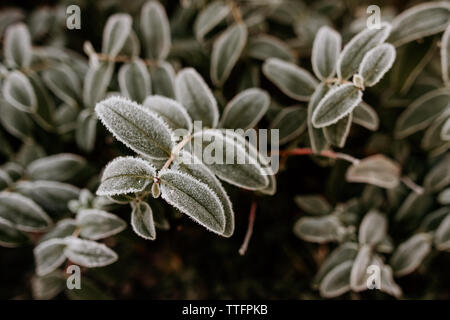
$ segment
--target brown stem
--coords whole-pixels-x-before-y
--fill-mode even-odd
[[[310,148],[296,148],[298,149],[293,149],[281,151],[279,151],[280,156],[302,155],[318,155],[326,157],[333,159],[341,159],[349,162],[353,164],[359,163],[359,159],[355,158],[352,156],[342,153],[325,150],[320,152],[321,153],[314,153],[314,151]]]
[[[173,161],[180,150],[189,142],[192,137],[191,135],[187,135],[183,140],[174,147],[169,158],[166,162],[161,170],[167,169]]]
[[[255,216],[256,211],[257,207],[257,204],[255,200],[252,201],[250,212],[249,215],[249,222],[247,231],[243,242],[239,250],[239,254],[241,255],[245,255],[246,251],[247,251],[248,245],[252,235],[253,231]]]
[[[402,178],[401,176],[401,181],[409,188],[419,195],[424,193],[424,188],[418,185],[412,180],[408,177],[407,176],[403,176]]]

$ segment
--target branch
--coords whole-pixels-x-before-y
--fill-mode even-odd
[[[250,240],[253,232],[254,223],[255,215],[257,207],[257,204],[255,200],[252,201],[250,212],[249,215],[249,222],[247,232],[245,236],[244,241],[241,246],[239,250],[239,254],[243,256],[246,253],[248,246]]]

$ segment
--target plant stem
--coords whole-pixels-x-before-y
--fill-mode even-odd
[[[336,152],[326,150],[322,151],[319,153],[314,153],[314,151],[310,148],[296,148],[298,149],[294,149],[281,151],[278,153],[282,156],[299,155],[318,155],[326,157],[333,159],[341,159],[349,162],[353,164],[357,164],[360,160],[354,157],[347,154]]]
[[[253,232],[254,223],[256,210],[257,208],[257,204],[255,200],[252,201],[250,212],[249,215],[249,222],[247,231],[243,242],[239,250],[239,254],[243,256],[246,253],[248,246],[250,240]]]
[[[401,176],[401,180],[405,185],[416,193],[421,195],[422,194],[424,193],[424,188],[418,185],[408,177],[407,176],[403,176],[402,178]]]
[[[173,161],[180,150],[190,141],[192,137],[191,135],[187,135],[183,140],[174,147],[169,158],[166,162],[161,170],[167,169]]]

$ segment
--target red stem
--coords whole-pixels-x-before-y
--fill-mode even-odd
[[[255,217],[256,210],[257,208],[257,204],[255,200],[252,201],[250,212],[249,215],[249,222],[247,231],[245,236],[244,241],[239,250],[239,254],[241,255],[245,255],[246,251],[247,251],[248,245],[252,235]]]

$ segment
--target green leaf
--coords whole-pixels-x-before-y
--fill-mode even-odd
[[[67,203],[71,200],[77,199],[80,191],[78,188],[69,184],[53,181],[19,181],[15,186],[14,190],[19,193],[31,199],[41,207],[46,212],[50,214],[62,214],[68,211]]]
[[[396,124],[395,133],[397,139],[402,139],[412,134],[425,128],[437,117],[447,109],[449,108],[449,94],[448,90],[442,89],[438,89],[429,92],[415,100],[399,117]]]
[[[69,105],[75,106],[79,100],[81,93],[81,84],[79,79],[77,75],[71,68],[63,64],[61,64],[46,70],[43,72],[42,77],[47,87],[60,99]]]
[[[398,247],[390,260],[390,264],[394,270],[395,276],[399,277],[404,276],[411,273],[417,269],[425,258],[431,251],[431,239],[430,235],[423,233],[418,233],[413,236],[398,246]]]
[[[36,112],[33,115],[34,120],[46,131],[53,131],[54,116],[55,110],[54,101],[50,95],[47,89],[42,81],[40,76],[36,73],[29,73],[29,79],[34,91],[36,96],[37,106]]]
[[[224,128],[237,129],[243,129],[245,130],[254,127],[261,119],[268,110],[270,103],[270,97],[267,92],[258,88],[251,88],[241,92],[237,95],[226,105],[219,125]]]
[[[219,115],[217,103],[211,91],[199,73],[194,68],[185,68],[178,73],[176,79],[176,93],[177,99],[185,108],[193,121],[197,120],[202,121],[202,126],[212,128],[216,127],[219,119]]]
[[[114,14],[109,17],[103,32],[102,53],[106,54],[111,57],[114,57],[118,55],[125,43],[130,33],[132,25],[132,19],[130,15],[126,14]]]
[[[119,71],[118,79],[121,92],[123,95],[132,100],[140,103],[143,102],[146,97],[151,94],[151,81],[149,73],[147,67],[141,59],[134,59],[131,63],[123,64]]]
[[[392,21],[392,31],[388,41],[397,46],[443,31],[447,26],[450,19],[450,3],[443,1],[437,1],[417,5],[403,12]]]
[[[309,214],[318,215],[325,215],[331,212],[331,206],[328,202],[323,196],[319,195],[297,195],[294,199],[295,203],[304,211]]]
[[[68,237],[64,239],[67,246],[64,251],[64,253],[68,259],[74,263],[84,267],[90,268],[101,267],[109,265],[115,262],[118,258],[117,254],[105,245],[89,240],[83,240],[78,238],[72,237]]]
[[[318,104],[313,113],[311,120],[314,127],[321,128],[334,124],[351,113],[358,105],[362,100],[362,92],[352,84],[345,84],[333,88],[327,92],[327,93]]]
[[[450,215],[447,215],[447,216],[441,223],[436,231],[434,238],[434,242],[437,249],[440,250],[450,252]]]
[[[12,135],[18,138],[23,140],[28,138],[32,136],[33,130],[34,125],[30,119],[28,114],[14,107],[6,101],[0,98],[0,111],[1,115],[0,121],[6,131]]]
[[[341,119],[336,123],[329,126],[323,128],[325,137],[328,143],[337,147],[342,148],[345,146],[346,141],[349,134],[352,122],[353,115],[351,113],[345,117]]]
[[[194,23],[194,31],[195,35],[198,40],[202,40],[205,36],[210,31],[219,24],[227,17],[231,10],[231,6],[227,4],[222,1],[215,1],[210,3],[198,14],[196,19]]]
[[[246,25],[243,23],[236,23],[223,32],[214,42],[212,52],[210,73],[212,82],[218,87],[222,86],[229,76],[233,68],[237,62],[246,44],[248,31]]]
[[[377,131],[379,126],[379,118],[377,113],[371,106],[366,103],[362,101],[354,110],[352,114],[353,115],[352,122],[364,127],[369,130],[373,131]]]
[[[359,250],[357,255],[353,263],[353,264],[350,276],[350,286],[352,290],[358,292],[363,291],[367,289],[366,278],[367,273],[367,269],[371,263],[372,259],[373,253],[372,249],[370,245],[363,245]]]
[[[248,43],[246,49],[246,54],[250,57],[255,59],[264,61],[269,58],[276,58],[290,62],[295,60],[294,56],[291,50],[287,44],[279,39],[273,36],[265,34],[261,34],[255,36],[248,39]]]
[[[85,152],[89,153],[94,149],[96,138],[97,122],[97,118],[95,114],[92,114],[92,110],[84,110],[78,115],[75,137],[78,147]]]
[[[204,130],[194,135],[194,154],[220,179],[229,183],[245,189],[252,190],[262,189],[268,186],[269,180],[263,167],[258,161],[258,154],[248,149],[248,143],[243,143],[242,138],[231,130],[224,131],[218,130]],[[202,147],[202,154],[198,155],[196,152],[196,146],[197,142]]]
[[[34,276],[31,280],[32,294],[34,299],[41,300],[49,300],[54,298],[66,288],[66,279],[62,271],[56,271],[43,276],[44,277]]]
[[[148,240],[152,240],[156,239],[156,233],[154,220],[153,216],[153,212],[151,208],[148,203],[142,202],[136,203],[132,202],[131,204],[132,208],[131,223],[133,229],[136,234],[143,238]]]
[[[4,57],[8,65],[16,68],[20,67],[27,68],[30,66],[32,58],[32,50],[31,37],[29,31],[27,27],[24,23],[16,23],[6,29],[4,36]]]
[[[316,35],[314,41],[311,56],[312,65],[315,75],[320,79],[326,79],[331,77],[335,75],[337,62],[341,49],[341,44],[342,40],[340,34],[334,30],[326,26],[322,26],[319,30]]]
[[[186,110],[181,104],[176,101],[172,99],[157,95],[153,95],[146,98],[143,104],[144,108],[148,108],[150,110],[158,114],[168,125],[172,130],[180,129],[181,128],[186,129],[188,133],[191,133],[193,128],[192,120]]]
[[[172,66],[166,62],[161,62],[156,65],[150,65],[150,71],[152,84],[151,85],[152,91],[154,95],[159,95],[174,99],[176,95],[175,92],[175,73]]]
[[[359,67],[359,74],[364,80],[364,84],[367,88],[373,86],[381,80],[385,74],[389,71],[393,64],[395,60],[396,56],[396,52],[394,46],[387,44],[381,44],[370,50],[365,54],[363,59]]]
[[[448,155],[443,158],[436,164],[433,167],[425,177],[424,182],[424,188],[429,192],[435,192],[440,190],[450,184],[450,155]]]
[[[175,207],[209,230],[222,235],[225,229],[225,215],[223,207],[218,197],[209,186],[198,180],[184,173],[169,169],[165,169],[158,174],[161,181],[161,194],[162,198]]]
[[[427,194],[418,194],[412,191],[407,197],[397,211],[394,217],[395,221],[400,222],[407,222],[412,223],[416,220],[420,220],[431,208],[433,203],[433,197]]]
[[[312,148],[315,154],[321,151],[327,146],[327,142],[322,128],[315,128],[312,123],[312,116],[317,107],[319,103],[329,90],[329,86],[325,84],[321,83],[316,88],[308,104],[307,117],[307,123],[310,142]]]
[[[365,215],[360,225],[359,230],[359,243],[374,246],[378,244],[385,239],[387,235],[387,231],[388,223],[385,215],[381,213],[376,210],[372,209]]]
[[[450,187],[441,191],[438,196],[438,202],[443,205],[449,205],[450,203]]]
[[[108,195],[108,196],[139,192],[143,191],[148,185],[152,183],[156,175],[156,169],[148,162],[142,159],[130,157],[118,157],[111,161],[106,167],[103,173],[100,186],[97,190],[97,195]]]
[[[273,120],[270,125],[270,129],[279,129],[279,143],[280,145],[288,142],[296,138],[302,134],[305,130],[307,125],[307,111],[305,108],[297,106],[290,106],[292,107],[283,108],[277,115]]]
[[[40,243],[39,245],[35,247],[34,252],[35,259],[36,265],[36,272],[38,276],[44,276],[52,272],[60,266],[61,266],[66,259],[64,252],[66,248],[67,244],[64,239],[59,239],[55,238]]]
[[[142,35],[144,46],[146,50],[147,58],[155,60],[164,60],[169,53],[171,44],[170,25],[164,8],[158,1],[149,1],[142,7],[140,19],[140,30]]]
[[[100,288],[91,281],[89,279],[83,278],[81,287],[80,289],[66,290],[65,289],[65,293],[70,300],[84,300],[82,301],[91,300],[112,300],[112,297],[105,292],[104,288]]]
[[[0,193],[0,217],[12,223],[19,231],[32,232],[45,231],[52,225],[52,221],[48,216],[36,203],[20,194],[4,191]]]
[[[446,83],[447,86],[450,85],[450,24],[449,24],[446,29],[442,37],[441,44],[440,54],[441,56],[441,63],[442,75],[444,83]]]
[[[294,233],[299,237],[304,240],[309,242],[320,243],[325,243],[337,241],[341,239],[344,229],[337,217],[333,215],[326,215],[328,216],[314,217],[303,217],[298,220],[294,226]]]
[[[382,23],[379,29],[371,29],[365,28],[351,39],[345,46],[339,57],[337,64],[337,74],[340,79],[347,79],[356,73],[366,53],[373,48],[385,41],[389,35],[392,27],[387,23]]]
[[[4,81],[3,86],[3,90],[2,92],[5,100],[13,106],[18,109],[25,112],[35,113],[37,110],[37,99],[36,94],[30,81],[24,74],[19,71],[15,71],[8,73]]]
[[[217,196],[222,204],[225,216],[225,227],[224,231],[221,235],[225,237],[229,237],[233,234],[235,225],[234,213],[231,202],[228,195],[219,180],[215,176],[198,158],[184,151],[180,156],[181,161],[177,163],[175,168],[180,171],[186,173],[202,182],[211,188],[212,190]]]
[[[380,154],[368,157],[349,167],[346,174],[346,180],[350,182],[365,183],[371,184],[380,187],[389,189],[394,188],[398,185],[400,177],[400,168],[398,164]]]
[[[94,209],[83,209],[77,212],[76,220],[78,224],[81,229],[80,233],[81,237],[91,240],[97,240],[109,237],[116,234],[122,232],[126,227],[126,223],[122,219],[115,215],[102,210]]]
[[[156,114],[133,102],[121,97],[111,97],[97,104],[95,109],[98,116],[102,122],[114,136],[128,147],[138,153],[154,159],[165,159],[169,157],[173,148],[172,133],[167,124]]]
[[[85,159],[75,154],[63,153],[55,155],[39,158],[28,165],[27,170],[28,173],[33,180],[48,180],[64,182],[67,181],[71,181],[78,177],[81,172],[85,169],[87,163]]]
[[[441,137],[442,140],[449,141],[450,139],[450,117],[449,120],[448,118],[442,128],[440,137]]]
[[[269,58],[264,62],[262,70],[265,76],[277,86],[283,93],[292,98],[299,101],[307,101],[313,93],[318,84],[316,79],[307,71],[291,63],[275,58]]]
[[[112,78],[113,73],[114,69],[114,62],[102,62],[97,65],[91,65],[88,70],[86,74],[84,79],[83,94],[83,102],[86,107],[94,107],[97,102],[104,98],[109,84]]]
[[[29,242],[28,236],[24,233],[16,229],[13,223],[9,222],[9,221],[0,217],[0,246],[11,248],[20,246]]]
[[[341,295],[345,293],[350,290],[350,275],[353,265],[353,261],[345,261],[332,269],[323,279],[319,287],[320,295],[325,298],[333,298]]]
[[[48,240],[56,238],[61,239],[72,235],[78,227],[78,226],[75,220],[73,219],[65,218],[67,219],[60,220],[50,231],[45,234],[39,239],[39,243],[41,243]]]

